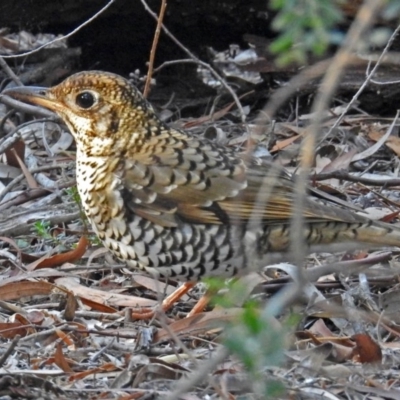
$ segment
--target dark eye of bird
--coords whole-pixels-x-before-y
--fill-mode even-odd
[[[95,102],[95,98],[93,94],[90,92],[86,91],[78,94],[76,98],[76,104],[80,107],[84,109],[87,109],[93,106]]]

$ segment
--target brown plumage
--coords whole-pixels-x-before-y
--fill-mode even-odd
[[[14,88],[3,92],[8,96],[47,108],[57,113],[67,124],[77,143],[77,185],[86,214],[99,238],[112,253],[132,267],[146,270],[150,273],[187,281],[194,281],[204,276],[231,276],[247,266],[248,253],[243,246],[250,246],[252,256],[261,267],[272,252],[284,252],[288,249],[291,210],[294,197],[292,181],[282,168],[267,163],[259,164],[238,154],[233,150],[168,126],[158,118],[149,104],[128,81],[114,74],[94,71],[75,74],[53,88]],[[324,205],[310,197],[307,201],[304,212],[306,223],[303,234],[309,246],[322,244],[356,242],[400,246],[400,229],[388,224],[375,222],[334,205]]]

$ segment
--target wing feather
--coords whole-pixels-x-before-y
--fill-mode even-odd
[[[163,226],[173,227],[184,221],[202,224],[224,224],[233,221],[246,222],[251,219],[260,220],[265,224],[290,220],[294,201],[294,186],[291,178],[282,167],[269,163],[258,164],[240,157],[232,151],[218,147],[209,142],[206,146],[194,139],[183,143],[178,140],[162,151],[143,153],[126,161],[123,170],[122,182],[124,189],[124,200],[127,207],[148,220]],[[305,205],[304,212],[305,218],[310,221],[325,220],[353,222],[359,220],[356,214],[337,207],[330,207],[309,197]],[[195,147],[202,145],[201,149]]]

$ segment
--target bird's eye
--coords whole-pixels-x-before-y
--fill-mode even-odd
[[[94,105],[96,101],[94,94],[88,91],[86,91],[79,93],[76,97],[76,104],[80,107],[84,109],[88,109]]]

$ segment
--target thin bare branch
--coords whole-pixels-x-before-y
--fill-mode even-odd
[[[143,97],[147,98],[150,88],[151,81],[153,72],[155,56],[161,30],[162,24],[164,17],[167,4],[166,0],[162,0],[162,2],[159,15],[157,20],[157,24],[152,45],[148,67],[148,69],[145,86],[143,93]]]
[[[162,24],[162,28],[168,37],[192,59],[198,64],[209,70],[210,72],[222,85],[232,96],[237,106],[240,113],[242,122],[245,123],[246,121],[246,115],[240,102],[239,98],[233,90],[223,78],[210,65],[202,61],[197,57],[187,48],[166,28],[164,24]],[[142,3],[146,11],[154,18],[158,21],[158,16],[151,9],[148,5],[145,0],[141,0]]]

